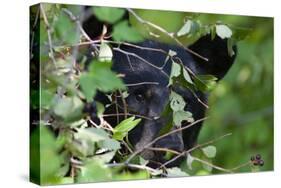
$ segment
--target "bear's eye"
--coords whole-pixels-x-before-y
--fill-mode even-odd
[[[135,97],[138,102],[143,102],[144,100],[144,96],[141,94],[136,94]]]

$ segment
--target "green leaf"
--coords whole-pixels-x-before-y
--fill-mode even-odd
[[[140,156],[139,157],[139,164],[145,166],[149,163],[149,160],[146,160]]]
[[[93,11],[94,13],[100,21],[104,21],[112,24],[116,22],[122,18],[125,12],[125,10],[120,8],[103,7],[93,7]]]
[[[178,85],[182,87],[188,88],[189,89],[193,89],[194,85],[194,84],[189,74],[185,68],[184,69],[183,65],[180,65],[174,62],[172,64],[172,68],[169,81],[169,85]],[[174,69],[173,71],[173,67],[174,65]]]
[[[189,169],[192,170],[192,163],[194,162],[194,158],[189,154],[187,156],[186,163]]]
[[[92,102],[95,95],[96,94],[97,86],[95,78],[92,75],[85,73],[80,76],[80,83],[81,89],[86,98],[87,102]]]
[[[111,152],[107,152],[102,154],[96,154],[95,156],[91,157],[91,160],[95,161],[99,161],[103,163],[107,163],[111,161],[115,155],[116,153],[116,151],[109,151]]]
[[[164,117],[168,119],[167,120],[165,123],[165,126],[162,127],[159,132],[159,136],[169,132],[173,127],[173,119],[171,118],[167,118],[167,117],[171,116],[172,112],[173,112],[172,109],[171,109],[169,104],[168,103],[165,107],[164,111],[162,112],[161,117]]]
[[[51,91],[41,88],[40,92],[41,91],[40,95],[41,93],[40,100],[41,104],[41,108],[49,109],[52,104],[52,102],[54,95]]]
[[[99,147],[104,149],[111,150],[117,150],[121,148],[120,143],[117,141],[113,139],[108,139],[101,141],[99,144],[98,143]]]
[[[40,154],[38,151],[37,156],[40,160],[40,179],[42,184],[49,184],[53,182],[57,181],[58,177],[57,178],[56,174],[59,170],[61,167],[62,159],[59,155],[58,153],[58,149],[56,146],[56,141],[55,137],[51,131],[46,127],[42,125],[40,127]]]
[[[95,150],[96,148],[94,143],[89,141],[90,140],[78,140],[76,139],[72,141],[69,141],[69,143],[65,145],[65,147],[71,154],[71,155],[76,157],[80,159],[86,159],[84,158],[90,155],[94,155]]]
[[[206,157],[210,158],[214,158],[216,155],[216,147],[214,146],[209,146],[202,148],[203,153],[207,156]]]
[[[99,55],[98,57],[99,61],[111,61],[113,56],[113,55],[112,51],[108,44],[104,43],[102,43],[99,50]]]
[[[179,111],[184,110],[185,104],[186,104],[182,96],[173,91],[171,91],[170,98],[170,106],[173,111]]]
[[[190,76],[186,69],[183,68],[183,74],[184,78],[188,83],[193,84],[193,81],[192,81]]]
[[[177,62],[176,64],[173,60],[172,62],[172,66],[171,69],[170,78],[169,85],[173,84],[173,79],[174,77],[178,77],[181,73],[181,67]]]
[[[54,110],[55,115],[62,118],[67,122],[69,122],[77,120],[81,118],[82,114],[83,107],[83,103],[78,97],[72,96],[74,97],[65,97],[60,99],[55,105],[53,110]]]
[[[217,26],[214,25],[210,26],[210,29],[211,39],[214,40],[216,36],[216,27]]]
[[[99,161],[95,160],[92,160],[85,164],[86,165],[82,167],[80,171],[78,171],[77,178],[77,182],[80,183],[96,182],[105,181],[111,180],[112,176],[112,175],[109,168],[108,168],[103,164]]]
[[[131,117],[129,118],[124,120],[120,123],[114,128],[113,133],[114,133],[112,137],[117,140],[123,140],[123,138],[127,135],[129,131],[133,129],[141,120],[142,119],[136,119],[135,121],[135,117]]]
[[[187,22],[185,22],[181,29],[177,32],[177,35],[178,37],[189,34],[191,30],[192,26],[192,21],[191,20],[187,20]]]
[[[202,166],[206,171],[211,172],[212,172],[213,167],[210,165],[203,163],[202,162]],[[207,161],[207,162],[211,163],[208,161]]]
[[[239,41],[246,39],[250,34],[251,32],[252,34],[253,30],[252,28],[248,28],[234,27],[235,26],[231,27],[231,28],[233,32],[232,39],[235,39],[236,42]]]
[[[179,110],[181,111],[175,111],[173,114],[173,121],[176,126],[181,126],[182,121],[192,122],[195,120],[192,117],[192,113],[191,113],[187,111]]]
[[[225,25],[219,24],[220,25],[216,25],[216,33],[219,37],[223,39],[228,38],[230,38],[232,36],[232,32],[230,28],[229,27]]]
[[[104,105],[101,103],[96,101],[95,103],[96,103],[97,112],[97,116],[100,116],[104,113],[105,109]]]
[[[140,42],[144,40],[144,39],[140,33],[134,28],[129,26],[128,21],[123,21],[119,23],[115,25],[114,25],[113,29],[112,36],[115,41],[119,41],[136,42]]]
[[[73,122],[67,125],[71,128],[73,128],[82,127],[84,127],[82,128],[87,127],[87,121],[83,119],[80,119],[80,120]]]
[[[194,77],[194,82],[197,88],[202,91],[205,92],[210,91],[215,88],[215,87],[217,83],[217,78],[212,75],[198,75]]]
[[[96,90],[98,89],[104,92],[108,92],[113,91],[117,89],[121,89],[121,90],[125,89],[125,87],[121,79],[117,77],[117,76],[111,69],[111,63],[109,62],[105,62],[93,61],[89,67],[89,72],[87,73],[83,73],[80,77],[80,83],[81,89],[86,98],[88,102],[92,102],[93,98],[96,94]]]
[[[64,177],[60,179],[59,178],[58,184],[71,184],[75,183],[74,180],[74,178],[70,177]]]
[[[53,28],[54,27],[55,32],[60,40],[62,40],[68,44],[73,44],[77,43],[79,39],[79,35],[77,35],[77,32],[76,27],[77,27],[76,23],[71,20],[70,19],[64,12],[61,12],[57,19],[55,20],[54,24]]]
[[[120,173],[119,172],[115,174],[114,173],[113,180],[121,181],[119,180],[138,180],[149,179],[150,177],[150,173],[149,173],[145,170],[141,170],[134,172],[124,171]]]
[[[210,172],[205,170],[200,170],[195,174],[198,176],[203,176],[210,175]]]
[[[168,161],[168,160],[172,159],[175,155],[176,154],[169,151],[166,151],[164,157],[163,158]]]
[[[227,44],[228,54],[231,58],[234,54],[235,56],[235,53],[233,49],[234,41],[234,39],[233,41],[230,37],[227,41]]]
[[[102,129],[101,129],[90,127],[91,128],[79,129],[77,130],[78,132],[74,134],[74,138],[76,139],[83,140],[87,140],[92,142],[96,142],[103,141],[109,139],[108,135],[109,134]]]
[[[175,167],[166,169],[167,171],[167,177],[176,177],[189,176],[189,174],[188,174],[180,169],[181,168]]]
[[[99,129],[91,127],[89,128],[81,128],[77,129],[76,128],[77,132],[73,134],[74,140],[70,142],[67,146],[68,150],[71,151],[72,155],[73,155],[79,158],[83,159],[88,156],[91,155],[91,156],[94,155],[96,149],[96,144],[100,142],[105,140],[110,139],[108,134],[102,129]]]

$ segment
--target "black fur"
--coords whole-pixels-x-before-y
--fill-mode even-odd
[[[141,123],[129,133],[129,140],[136,149],[140,149],[157,137],[160,131],[172,117],[172,114],[164,117],[161,115],[169,101],[169,96],[171,88],[167,87],[172,64],[171,59],[164,65],[167,55],[155,51],[132,47],[133,46],[120,45],[120,49],[126,52],[126,54],[117,50],[113,50],[113,71],[124,75],[124,83],[129,85],[128,90],[129,95],[126,99],[129,113],[147,117],[142,119]],[[181,59],[184,65],[190,69],[194,73],[198,75],[209,74],[216,76],[219,80],[223,78],[235,60],[237,50],[234,45],[233,49],[235,53],[233,56],[229,56],[226,38],[222,39],[217,36],[212,40],[210,35],[205,35],[188,48],[208,59],[208,62],[196,56],[191,54],[181,47],[149,40],[143,42],[135,45],[145,47],[159,49],[166,51],[172,50],[177,53],[177,57]],[[202,122],[190,128],[178,133],[170,135],[155,143],[152,147],[165,148],[172,149],[180,152],[189,149],[194,146],[201,128]],[[200,103],[195,96],[196,95],[203,103],[207,103],[208,99],[208,95],[197,90],[194,95],[190,90],[178,87],[172,89],[182,96],[186,102],[185,110],[192,112],[194,120],[202,119],[205,115],[206,107]],[[165,163],[164,152],[157,152],[149,150],[144,150],[141,154],[144,158],[151,160],[150,166],[159,166],[159,163]],[[119,113],[123,113],[123,104],[121,97],[117,97],[117,106],[112,104],[106,108],[105,114],[115,114],[117,108]],[[100,93],[96,96],[95,100],[107,104],[111,103]],[[105,119],[113,126],[118,124],[117,117],[109,117]],[[181,159],[169,165],[172,166],[178,165]],[[152,84],[143,84],[131,86],[132,84],[143,83],[147,82]],[[125,118],[121,115],[119,121]],[[150,83],[155,81],[157,84]],[[184,122],[182,126],[187,125]],[[163,69],[158,68],[163,66]]]
[[[164,65],[166,57],[163,53],[126,46],[119,47],[128,54],[135,54],[128,56],[122,52],[114,51],[113,58],[113,71],[124,74],[124,83],[129,84],[128,89],[129,96],[125,99],[128,106],[129,113],[147,117],[154,120],[143,119],[141,123],[134,129],[130,132],[129,137],[130,142],[135,146],[135,149],[140,149],[157,137],[160,131],[166,124],[172,116],[166,117],[160,117],[169,100],[170,89],[168,85],[171,68],[171,62],[170,60]],[[212,74],[216,76],[220,79],[224,76],[234,61],[235,56],[228,56],[226,41],[216,37],[213,41],[208,34],[190,47],[192,49],[203,56],[209,59],[208,63],[190,54],[183,48],[153,41],[146,41],[137,45],[139,46],[165,50],[166,51],[172,50],[177,52],[177,56],[183,61],[184,65],[191,69],[196,74]],[[165,148],[181,151],[189,149],[195,145],[202,123],[198,124],[190,128],[162,139],[155,143],[152,147]],[[194,120],[202,119],[205,115],[206,107],[200,103],[193,93],[189,90],[178,87],[172,89],[182,96],[186,102],[185,110],[192,112]],[[150,166],[154,166],[153,161],[159,163],[164,163],[163,152],[154,152],[150,150],[144,150],[141,154],[143,157],[152,161]],[[118,112],[123,113],[123,104],[120,97],[117,96],[118,106],[112,105],[107,108],[105,113],[110,114],[116,113],[116,107],[118,107]],[[197,91],[195,93],[203,103],[207,103],[207,94]],[[112,126],[118,123],[116,117],[105,118]],[[104,103],[104,99],[100,93],[96,100]],[[131,86],[129,85],[148,82],[152,84],[143,84]],[[181,160],[171,164],[171,166],[177,165]],[[119,121],[125,117],[121,115]],[[156,67],[163,67],[164,70]],[[157,85],[150,82],[157,82]]]

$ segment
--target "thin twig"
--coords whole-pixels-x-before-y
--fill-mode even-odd
[[[208,61],[208,59],[195,52],[191,50],[185,46],[176,38],[175,38],[173,33],[170,33],[165,30],[165,29],[155,24],[153,24],[153,23],[143,19],[138,15],[133,10],[129,8],[127,8],[127,11],[131,13],[141,24],[147,25],[159,31],[167,36],[171,39],[173,40],[180,46],[190,53],[206,61]]]
[[[219,170],[223,172],[232,173],[234,173],[232,170],[226,169],[213,164],[209,162],[196,157],[192,156],[193,159],[201,163],[211,167],[215,169]]]
[[[98,50],[93,40],[91,39],[83,28],[81,22],[85,21],[84,20],[84,16],[83,15],[81,19],[80,17],[80,19],[75,16],[72,12],[65,8],[63,8],[62,11],[63,11],[69,16],[71,20],[76,22],[77,26],[79,29],[81,33],[85,38],[85,39],[89,41],[91,45],[94,49],[95,51],[99,51]]]
[[[130,153],[133,153],[133,150],[131,148],[128,143],[126,143],[123,139],[122,143],[128,150]]]
[[[153,120],[153,119],[148,117],[136,114],[127,113],[127,115],[132,116],[133,116],[145,119],[149,120]],[[103,114],[102,117],[110,117],[115,116],[118,114]],[[125,116],[125,113],[119,113],[119,115],[121,115]]]
[[[84,30],[81,24],[82,21],[83,23],[83,16],[79,18],[75,16],[72,12],[65,8],[63,8],[62,11],[66,13],[72,21],[76,22],[77,26],[79,29],[81,33],[88,41],[92,41],[90,37],[88,35]]]
[[[153,51],[162,53],[166,55],[168,55],[168,51],[167,53],[165,50],[158,48],[145,47],[143,46],[138,45],[125,42],[112,41],[108,40],[104,40],[104,42],[106,42],[114,44],[123,45],[132,47],[137,48],[143,50]]]
[[[231,169],[233,171],[235,171],[244,167],[247,166],[251,165],[252,163],[253,162],[249,161],[245,163]]]
[[[117,103],[118,105],[118,99],[117,101],[116,93],[112,94],[115,96],[114,99],[114,103],[116,104],[115,107],[117,122],[118,125],[120,123],[119,114],[119,109]],[[124,115],[126,115],[125,113]]]
[[[159,82],[141,82],[137,83],[125,84],[125,86],[129,87],[133,86],[144,85],[159,85]]]
[[[134,70],[134,69],[131,62],[130,58],[128,54],[126,54],[126,57],[128,61],[129,65],[132,70],[133,72]]]
[[[147,150],[156,151],[168,152],[179,155],[180,153],[181,155],[181,153],[175,150],[174,150],[167,148],[163,148],[153,147],[150,147],[146,148]]]
[[[191,92],[193,95],[201,105],[202,105],[207,109],[209,109],[209,106],[201,100],[195,92],[191,90]]]
[[[46,14],[42,3],[40,4],[40,8],[43,18],[44,22],[46,26],[48,38],[49,48],[49,54],[50,52],[49,56],[51,59],[56,69],[56,66],[57,68],[55,57],[54,58],[53,44],[51,34],[51,30]]]
[[[146,170],[150,172],[151,173],[158,174],[159,172],[159,171],[144,165],[133,164],[127,163],[112,163],[110,164],[106,164],[107,167],[122,167],[122,166],[124,167],[128,167],[137,169]],[[160,173],[163,175],[166,175],[162,173]]]
[[[123,95],[122,94],[121,90],[120,89],[118,90],[123,104],[124,115],[125,113],[124,118],[127,119],[127,114],[128,116],[127,112],[128,113],[126,100],[125,99]],[[118,98],[117,96],[116,98]]]
[[[151,63],[145,59],[138,55],[134,53],[128,52],[119,48],[113,48],[113,50],[118,51],[122,53],[127,55],[132,56],[144,62],[153,67],[157,69],[167,77],[169,78],[169,76],[165,71],[164,72],[162,68],[155,65]]]
[[[182,131],[191,127],[194,125],[195,125],[200,122],[201,122],[208,118],[206,117],[204,118],[202,118],[193,122],[188,125],[187,126],[178,128],[171,131],[156,138],[147,144],[142,148],[134,152],[126,161],[126,163],[129,163],[134,157],[140,153],[145,149],[149,147],[159,140],[172,134],[174,134],[178,132]]]
[[[217,138],[215,138],[211,140],[201,144],[199,144],[183,152],[179,155],[178,155],[172,159],[166,162],[161,166],[158,168],[161,168],[163,166],[167,166],[169,164],[173,162],[179,158],[199,148],[201,148],[205,146],[213,143],[224,138],[225,137],[232,135],[232,133],[228,133],[228,134],[223,135]]]

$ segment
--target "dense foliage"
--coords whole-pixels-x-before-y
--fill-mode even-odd
[[[31,45],[40,50],[39,62],[35,62],[36,51],[31,52],[31,69],[31,73],[37,74],[36,69],[40,66],[40,88],[31,87],[31,107],[34,111],[39,110],[40,118],[31,134],[31,177],[43,184],[59,184],[79,182],[90,182],[114,180],[143,179],[162,177],[167,177],[253,171],[259,170],[260,156],[250,159],[253,155],[260,153],[265,163],[261,170],[272,170],[273,166],[273,57],[273,24],[271,18],[262,18],[175,12],[143,10],[129,10],[129,20],[122,19],[126,9],[95,7],[87,11],[95,10],[94,14],[99,20],[112,24],[114,28],[110,34],[112,41],[105,40],[92,41],[84,32],[81,24],[86,13],[82,6],[42,4],[31,8]],[[225,80],[217,84],[214,75],[194,75],[172,59],[176,54],[172,51],[167,52],[167,58],[173,62],[169,85],[179,84],[192,90],[211,91],[208,115],[210,118],[206,121],[197,146],[193,148],[192,152],[185,153],[186,161],[179,167],[153,169],[147,166],[147,161],[134,152],[128,140],[128,135],[133,128],[138,125],[141,119],[132,115],[117,125],[109,125],[103,118],[104,106],[97,102],[97,116],[101,121],[99,125],[92,121],[84,109],[85,104],[93,101],[97,91],[110,92],[119,92],[126,98],[126,88],[119,75],[111,71],[112,43],[133,42],[142,41],[147,38],[184,46],[190,45],[206,32],[229,40],[229,46],[238,42],[239,52],[237,62],[232,70]],[[183,120],[193,123],[192,113],[183,110],[185,102],[179,94],[171,91],[170,102],[165,113],[173,113],[173,122],[167,122],[167,129],[163,130],[162,134],[167,134],[173,125],[179,126]],[[96,60],[86,69],[86,52],[89,45],[96,49],[95,54]],[[178,154],[167,152],[166,158],[171,159]],[[229,48],[229,55],[233,54],[232,48]]]

